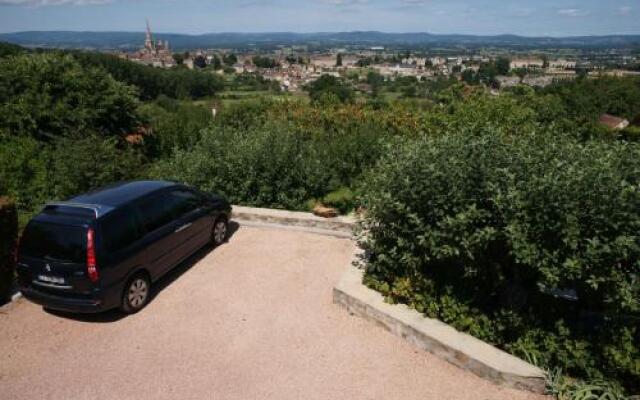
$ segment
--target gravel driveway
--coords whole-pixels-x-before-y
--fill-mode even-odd
[[[212,251],[203,251],[164,280],[162,289],[145,309],[135,315],[124,317],[115,311],[91,317],[49,313],[23,299],[0,309],[0,398],[5,399],[263,399],[438,399],[518,400],[543,398],[534,395],[498,387],[413,347],[404,341],[332,304],[332,288],[348,265],[353,248],[349,240],[279,229],[244,227],[238,229],[227,244]]]

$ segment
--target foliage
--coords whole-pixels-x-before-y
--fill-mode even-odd
[[[632,392],[640,390],[640,331],[630,323],[640,316],[640,237],[640,146],[612,141],[586,141],[536,127],[535,116],[514,108],[510,115],[502,113],[503,124],[492,122],[493,110],[473,107],[469,110],[457,110],[456,115],[462,117],[448,134],[414,140],[392,148],[367,177],[362,189],[364,204],[368,211],[364,227],[368,234],[362,244],[373,255],[366,266],[367,282],[395,301],[405,302],[418,310],[518,354],[520,347],[536,353],[543,365],[563,368],[569,374],[590,379],[607,377]],[[530,121],[518,128],[516,120]]]
[[[254,56],[252,60],[254,65],[257,67],[262,68],[275,68],[279,66],[279,63],[274,59],[269,57],[261,56]]]
[[[103,136],[124,134],[138,125],[138,119],[135,112],[138,105],[134,89],[119,82],[99,68],[84,68],[70,56],[51,54],[26,54],[0,59],[0,132],[4,131],[5,135],[29,136],[42,140],[47,140],[74,132],[84,133],[93,132]]]
[[[0,199],[0,304],[3,304],[9,297],[14,275],[15,268],[14,261],[14,249],[18,233],[18,224],[17,211],[14,203],[8,197],[2,196]]]
[[[561,99],[565,113],[577,121],[596,121],[602,113],[606,113],[632,120],[636,116],[640,114],[640,79],[618,78],[602,78],[596,79],[580,78],[574,81],[559,82],[546,88],[543,93],[556,95]]]
[[[312,100],[318,102],[323,100],[326,102],[326,98],[335,97],[340,103],[350,103],[354,101],[354,94],[353,90],[339,79],[330,75],[322,75],[320,78],[310,84],[306,87]]]
[[[224,54],[222,58],[222,62],[227,66],[232,66],[238,62],[238,60],[237,56],[233,53],[227,53],[229,54]]]
[[[630,126],[620,132],[619,135],[620,138],[628,141],[632,141],[636,142],[640,141],[640,126]]]
[[[201,140],[190,150],[177,150],[170,159],[158,162],[153,171],[154,177],[183,181],[225,194],[233,201],[257,206],[298,209],[305,209],[307,199],[321,199],[329,193],[342,187],[351,187],[358,176],[375,162],[393,130],[381,123],[384,119],[371,121],[361,107],[353,106],[349,109],[340,109],[309,106],[294,102],[244,102],[239,105],[223,110],[213,126],[203,132]],[[348,208],[344,190],[336,200]]]
[[[280,84],[274,80],[265,79],[263,76],[246,72],[235,75],[231,81],[229,89],[233,90],[254,91],[268,90],[279,91],[280,89]]]
[[[328,194],[322,199],[322,203],[327,206],[332,207],[340,211],[341,214],[346,214],[353,210],[356,204],[355,200],[355,195],[352,190],[346,187],[342,187]]]
[[[91,52],[74,51],[70,53],[86,68],[91,67],[99,67],[105,70],[118,81],[137,87],[141,100],[152,100],[162,94],[172,98],[200,98],[214,95],[224,88],[224,81],[215,74],[202,71],[190,70],[183,67],[167,70],[147,66],[121,59],[113,55]]]
[[[141,118],[151,131],[150,135],[146,136],[144,146],[147,155],[152,159],[169,156],[175,148],[185,149],[193,147],[200,138],[200,131],[212,122],[212,114],[211,110],[201,106],[194,105],[188,102],[171,99],[161,95],[156,101],[145,104],[139,108]]]
[[[13,44],[4,42],[0,42],[0,58],[10,56],[18,55],[23,53],[26,52],[26,51],[27,50],[20,46]]]
[[[563,374],[561,369],[557,368],[547,373],[548,377],[548,392],[554,396],[559,400],[625,400],[627,399],[620,387],[605,380],[595,380],[587,382],[568,378]]]
[[[155,177],[186,182],[204,189],[224,194],[233,202],[270,207],[297,209],[309,198],[320,196],[329,179],[328,174],[323,171],[318,148],[309,145],[309,141],[301,134],[285,127],[266,124],[258,128],[240,129],[229,127],[213,127],[204,132],[201,140],[192,151],[177,150],[172,158],[157,165],[154,173]]]
[[[107,138],[92,135],[80,137],[69,136],[59,138],[47,143],[38,141],[29,137],[13,137],[2,141],[0,148],[0,178],[5,192],[15,199],[20,215],[20,225],[23,226],[34,213],[47,201],[61,199],[121,180],[131,179],[145,174],[141,167],[144,161],[140,153],[115,138]]]
[[[506,75],[509,73],[510,69],[510,59],[505,57],[499,57],[495,62],[495,66],[497,74],[502,75]]]

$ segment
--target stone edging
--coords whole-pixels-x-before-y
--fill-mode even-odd
[[[405,305],[394,305],[386,303],[382,295],[362,284],[363,271],[351,265],[333,291],[333,302],[347,309],[351,314],[359,316],[373,322],[414,345],[435,355],[461,368],[499,385],[541,394],[545,393],[545,375],[542,370],[524,361],[471,336],[460,332],[438,320],[426,318],[421,314]]]
[[[309,213],[270,209],[246,207],[235,205],[232,208],[233,219],[240,222],[249,222],[253,223],[277,225],[292,227],[308,228],[318,233],[323,233],[323,231],[336,233],[340,236],[350,237],[355,223],[355,218],[348,216],[341,216],[333,218],[322,218]]]

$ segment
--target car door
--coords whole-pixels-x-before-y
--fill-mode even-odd
[[[185,188],[170,191],[171,203],[173,208],[172,212],[176,219],[175,239],[179,242],[179,259],[181,260],[189,256],[198,249],[208,243],[210,235],[211,225],[209,220],[208,211],[205,207],[201,197],[195,192]]]
[[[145,263],[145,244],[141,239],[143,233],[140,226],[139,216],[134,207],[125,207],[113,212],[100,221],[100,231],[99,235],[101,247],[101,256],[106,267],[102,272],[103,285],[108,286],[122,283],[128,276],[131,271],[137,268]]]
[[[175,232],[178,227],[178,223],[174,217],[174,206],[172,197],[167,192],[163,192],[139,201],[136,206],[141,217],[141,224],[145,232],[143,240],[146,247],[145,252],[145,262],[152,275],[152,278],[155,279],[161,276],[174,265],[179,256],[176,251],[179,251],[180,243],[175,236]]]

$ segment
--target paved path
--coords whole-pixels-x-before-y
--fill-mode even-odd
[[[332,304],[332,288],[348,264],[353,247],[349,240],[284,230],[241,227],[225,245],[211,252],[201,252],[200,259],[175,271],[148,307],[136,315],[124,317],[115,312],[84,318],[51,314],[23,299],[0,310],[0,399],[239,399],[386,399],[448,399],[513,400],[542,398],[527,393],[499,388],[426,353],[416,350],[404,341]]]

